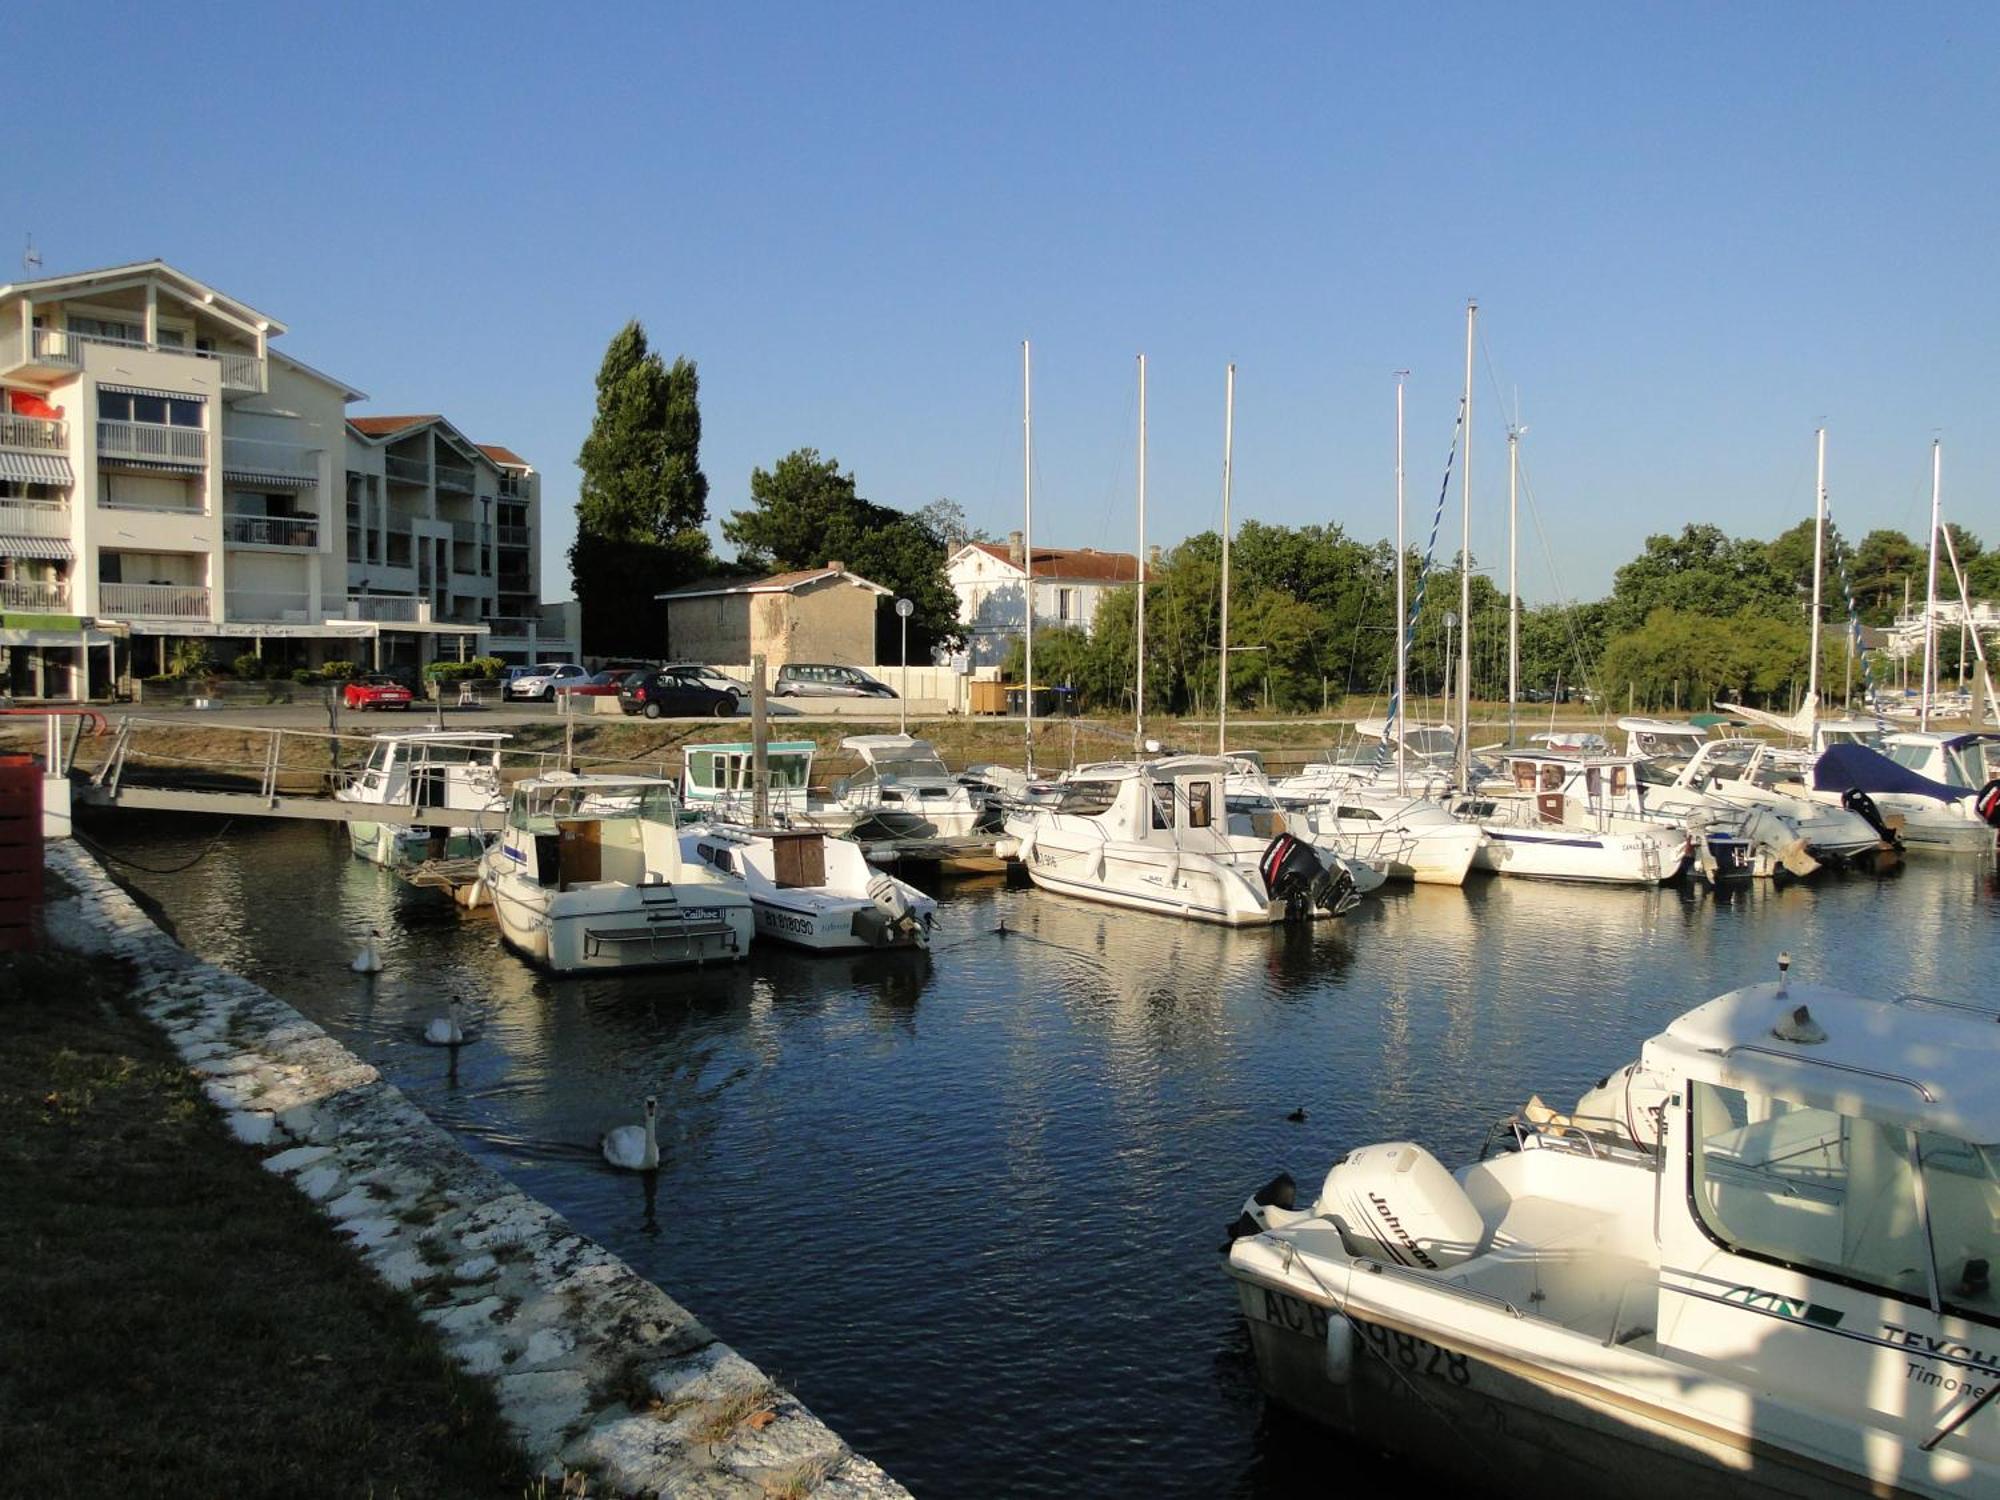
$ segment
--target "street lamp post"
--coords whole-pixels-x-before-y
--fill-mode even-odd
[[[899,618],[901,634],[901,661],[899,669],[899,732],[907,734],[907,643],[908,621],[914,610],[913,602],[905,597],[896,601],[895,610]]]

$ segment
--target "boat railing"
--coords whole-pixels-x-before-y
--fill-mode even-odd
[[[1590,1158],[1643,1166],[1657,1173],[1661,1165],[1660,1153],[1630,1140],[1624,1120],[1594,1115],[1556,1115],[1544,1120],[1531,1119],[1524,1111],[1516,1111],[1490,1125],[1477,1159],[1487,1161],[1500,1143],[1511,1139],[1511,1150],[1554,1150]]]

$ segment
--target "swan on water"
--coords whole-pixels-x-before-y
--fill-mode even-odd
[[[648,1096],[644,1102],[643,1124],[619,1126],[605,1133],[601,1142],[603,1155],[609,1164],[622,1170],[653,1171],[659,1167],[659,1150],[657,1138],[656,1097]]]
[[[433,1017],[427,1023],[423,1039],[427,1044],[443,1046],[457,1046],[469,1040],[468,1029],[464,1022],[464,1003],[454,995],[449,1001],[448,1010],[445,1015]]]
[[[350,965],[351,971],[361,974],[373,974],[381,972],[384,966],[377,945],[380,934],[378,930],[371,928]]]

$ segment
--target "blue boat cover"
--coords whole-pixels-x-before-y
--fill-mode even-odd
[[[1869,793],[1893,793],[1917,795],[1950,802],[1973,795],[1973,790],[1938,782],[1906,768],[1866,746],[1857,744],[1838,744],[1826,749],[1814,766],[1813,783],[1816,790],[1845,791],[1853,787]]]

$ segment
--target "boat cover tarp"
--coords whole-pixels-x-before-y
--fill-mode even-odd
[[[1854,787],[1871,794],[1882,793],[1919,795],[1950,803],[1973,794],[1971,790],[1938,782],[1906,768],[1867,746],[1856,744],[1837,744],[1824,751],[1814,766],[1813,783],[1816,790],[1845,791]]]

